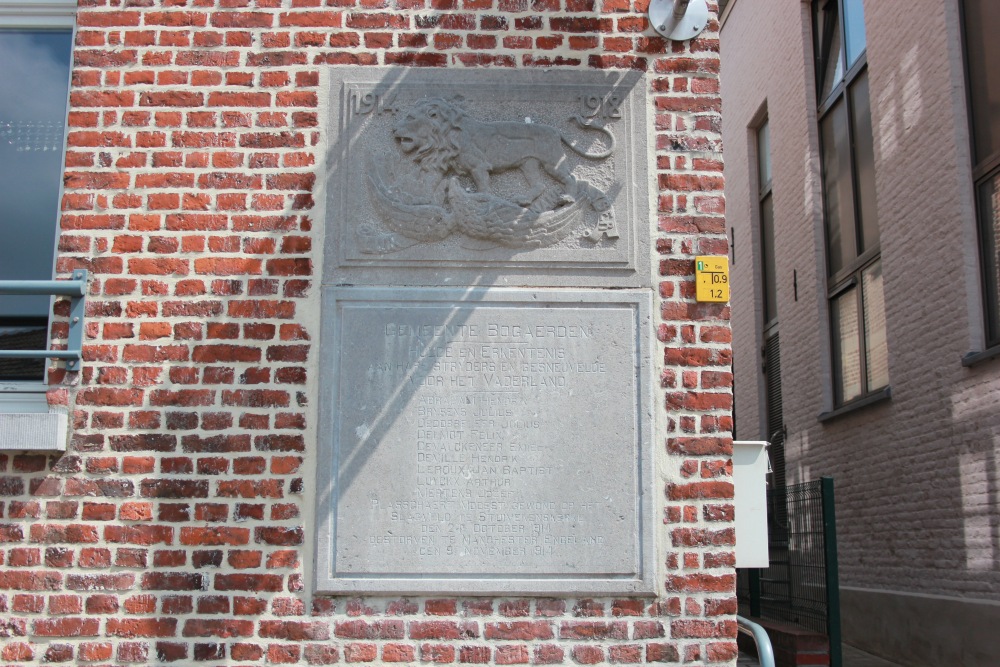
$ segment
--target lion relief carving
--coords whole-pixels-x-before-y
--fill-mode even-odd
[[[607,128],[576,115],[573,119],[582,129],[600,134],[601,147],[589,153],[556,128],[540,123],[478,120],[444,99],[421,99],[397,116],[390,133],[401,153],[413,162],[386,159],[374,161],[367,177],[369,198],[384,227],[367,224],[358,229],[366,253],[394,252],[418,243],[441,241],[455,233],[476,241],[478,250],[499,247],[523,249],[554,245],[584,224],[593,228],[582,237],[594,243],[618,238],[611,201],[604,192],[575,174],[567,149],[586,160],[597,161],[611,157],[615,149],[615,137]],[[493,192],[492,181],[499,172],[517,172],[526,184],[512,195]],[[498,187],[504,190],[516,184],[516,178]]]
[[[484,122],[476,120],[454,105],[442,99],[426,99],[417,103],[394,125],[393,134],[403,152],[408,154],[423,167],[443,174],[449,171],[470,177],[479,193],[489,193],[491,176],[494,172],[515,169],[520,170],[529,188],[518,198],[518,203],[529,206],[546,188],[542,170],[561,183],[570,197],[576,197],[579,182],[570,170],[564,145],[586,159],[601,160],[613,154],[615,138],[605,127],[597,127],[577,116],[573,119],[583,127],[603,133],[609,145],[601,152],[586,153],[556,128],[541,124],[510,122]]]

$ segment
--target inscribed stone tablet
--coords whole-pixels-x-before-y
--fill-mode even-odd
[[[652,535],[648,496],[651,480],[651,384],[649,359],[650,297],[647,291],[481,290],[327,288],[324,293],[323,387],[317,589],[321,591],[416,593],[438,591],[475,594],[635,593],[652,591]]]
[[[330,70],[331,85],[324,283],[384,285],[647,286],[649,282],[646,99],[646,81],[639,72],[473,71],[367,68]]]

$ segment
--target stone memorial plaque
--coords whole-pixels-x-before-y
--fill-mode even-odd
[[[325,284],[448,286],[456,285],[641,287],[649,284],[649,237],[650,205],[647,184],[646,80],[637,72],[457,70],[364,67],[330,69],[331,91],[328,128]]]
[[[620,594],[653,592],[653,519],[648,495],[652,480],[652,383],[649,353],[651,294],[645,290],[594,292],[572,290],[324,288],[324,308],[317,562],[318,592],[514,594]]]

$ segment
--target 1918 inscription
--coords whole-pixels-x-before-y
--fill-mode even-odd
[[[349,290],[330,290],[326,300],[336,302],[337,325],[330,343],[336,372],[328,389],[333,467],[329,472],[331,507],[327,525],[332,550],[328,558],[319,551],[320,575],[332,590],[417,591],[440,589],[442,579],[450,580],[449,589],[469,592],[563,590],[642,592],[648,585],[648,529],[644,524],[642,489],[649,474],[643,434],[649,425],[641,378],[648,367],[640,334],[648,308],[646,295],[626,291],[594,303],[579,303],[581,293],[552,291],[543,302],[490,292],[474,304],[446,303],[439,290],[415,290],[415,297],[365,300]]]
[[[388,68],[366,67],[331,67],[326,134],[326,221],[324,275],[325,284],[454,286],[477,285],[596,287],[649,287],[650,277],[648,220],[652,214],[648,192],[647,80],[637,71],[561,71],[486,69]]]

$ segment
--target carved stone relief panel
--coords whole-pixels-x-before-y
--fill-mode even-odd
[[[476,70],[467,72],[380,68],[334,69],[331,89],[327,191],[327,237],[325,280],[328,284],[571,286],[645,286],[649,285],[647,162],[645,80],[637,73]]]

